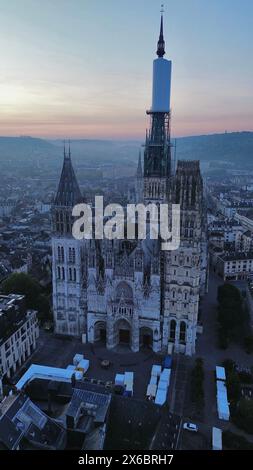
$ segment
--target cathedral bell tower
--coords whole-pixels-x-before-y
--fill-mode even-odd
[[[170,131],[170,102],[171,80],[171,61],[164,58],[165,52],[165,43],[163,33],[163,13],[161,17],[160,33],[157,48],[157,54],[158,58],[153,61],[153,80],[152,103],[151,109],[147,113],[150,117],[150,128],[148,132],[147,130],[144,154],[144,199],[146,203],[151,202],[162,202],[167,200],[169,179],[171,175],[171,154]]]
[[[84,242],[73,238],[72,233],[72,227],[73,221],[72,212],[73,206],[84,201],[82,197],[72,164],[71,158],[70,145],[67,152],[64,144],[64,158],[62,170],[57,192],[52,209],[52,227],[53,231],[52,242],[52,268],[53,302],[54,321],[55,333],[60,334],[78,336],[86,333],[86,306],[87,302],[86,295],[86,254]]]
[[[62,170],[57,192],[53,205],[52,218],[53,232],[61,236],[72,236],[72,210],[75,204],[82,202],[82,197],[73,168],[71,158],[70,145],[67,153],[64,143],[64,158]]]

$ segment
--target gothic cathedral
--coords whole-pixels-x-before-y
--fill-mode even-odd
[[[203,194],[203,184],[198,161],[178,161],[176,170],[173,171],[171,158],[170,117],[171,61],[165,59],[165,44],[163,34],[163,18],[162,16],[156,58],[153,63],[153,92],[151,109],[147,112],[150,117],[150,129],[146,135],[143,163],[140,154],[134,187],[131,192],[131,197],[135,202],[156,203],[180,204],[180,247],[174,251],[161,251],[160,240],[76,240],[72,235],[72,207],[83,200],[72,165],[70,149],[64,149],[64,162],[59,184],[52,211],[53,234],[52,245],[53,308],[56,334],[81,336],[83,341],[92,343],[103,340],[109,349],[115,348],[120,344],[127,344],[135,353],[143,346],[152,348],[154,352],[167,352],[169,348],[187,355],[195,354],[195,345],[198,329],[199,299],[206,293],[207,279],[207,258],[206,215]]]

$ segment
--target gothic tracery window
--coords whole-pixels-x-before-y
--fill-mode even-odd
[[[180,341],[181,343],[185,343],[186,341],[186,324],[185,322],[181,322],[180,325]]]
[[[176,322],[175,320],[171,320],[170,325],[170,336],[169,334],[170,340],[174,341],[175,340],[176,330]]]

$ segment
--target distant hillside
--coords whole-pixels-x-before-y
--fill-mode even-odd
[[[7,169],[8,170],[12,169],[16,173],[21,170],[24,172],[29,169],[35,173],[42,168],[50,166],[53,161],[53,166],[57,160],[57,155],[59,152],[57,148],[49,142],[43,139],[28,137],[0,137],[0,164],[1,170]],[[60,155],[58,157],[59,160]]]
[[[215,134],[181,138],[177,140],[177,159],[196,159],[202,161],[207,161],[211,162],[215,160],[225,161],[233,163],[237,166],[240,164],[253,166],[253,132],[233,132],[235,133]]]
[[[176,158],[188,160],[196,159],[205,162],[223,161],[233,164],[237,166],[242,164],[246,165],[253,166],[253,132],[236,132],[229,133],[177,138],[176,154]],[[142,143],[141,141],[115,141],[93,140],[83,140],[72,141],[71,146],[74,154],[80,164],[88,163],[88,161],[95,162],[102,165],[111,162],[121,163],[135,161],[138,157],[138,153]]]
[[[216,165],[218,162],[226,162],[236,168],[247,167],[253,167],[253,132],[239,132],[233,133],[207,135],[190,137],[178,138],[176,155],[177,159],[198,159],[204,164],[208,162]],[[53,170],[58,170],[62,162],[63,144],[61,140],[52,140],[48,141],[43,139],[27,137],[0,137],[0,169],[11,171],[17,175],[34,175]],[[80,168],[101,168],[114,166],[116,172],[118,167],[129,170],[134,171],[142,141],[119,141],[79,139],[71,141],[71,148],[74,164]]]
[[[30,137],[26,136],[22,137],[4,137],[0,136],[0,153],[1,151],[0,158],[2,159],[4,153],[7,156],[12,158],[15,154],[21,158],[27,155],[30,155],[37,152],[40,153],[44,150],[45,151],[51,150],[55,147],[51,143],[43,139]]]
[[[122,163],[131,161],[135,162],[138,156],[138,152],[142,143],[141,141],[128,141],[98,140],[81,139],[77,140],[71,140],[71,151],[78,164],[83,165],[100,165],[102,166],[113,162],[118,163]],[[58,141],[50,141],[55,145],[61,148],[62,153],[62,141],[56,140]]]

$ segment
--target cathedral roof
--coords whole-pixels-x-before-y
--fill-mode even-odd
[[[69,206],[73,207],[76,204],[81,202],[83,198],[78,184],[72,164],[71,158],[70,147],[67,154],[64,145],[64,158],[62,170],[57,192],[55,199],[54,204],[58,206]]]

